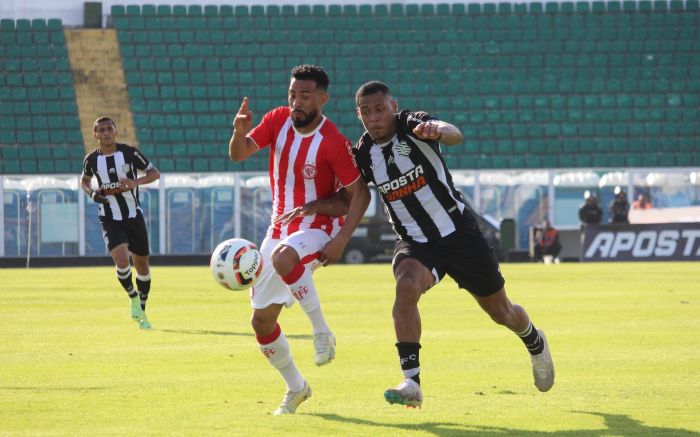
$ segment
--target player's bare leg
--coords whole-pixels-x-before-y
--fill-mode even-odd
[[[413,258],[405,258],[400,261],[395,270],[396,286],[396,293],[394,305],[392,312],[397,342],[396,346],[398,350],[401,367],[405,379],[395,387],[385,391],[384,396],[386,401],[392,404],[400,404],[409,407],[420,407],[422,403],[422,393],[420,385],[420,374],[419,355],[421,332],[421,321],[418,306],[418,302],[422,294],[435,283],[435,278],[425,266]]]
[[[316,365],[320,366],[328,363],[334,359],[336,340],[328,325],[322,311],[319,297],[312,278],[312,271],[301,263],[298,253],[290,246],[281,244],[276,247],[271,256],[272,262],[277,272],[289,288],[292,294],[306,313],[312,324],[314,335],[314,343],[315,353],[314,360]]]
[[[146,312],[146,305],[150,292],[151,280],[149,262],[149,257],[132,254],[132,258],[137,275],[136,276],[137,291],[139,296],[140,305],[142,312],[139,322],[140,329],[148,330],[152,328],[150,321],[148,319]]]
[[[277,321],[283,306],[282,304],[273,304],[263,309],[254,309],[251,321],[261,351],[270,364],[276,368],[285,381],[287,389],[281,404],[273,414],[277,415],[294,413],[299,405],[311,396],[311,389],[299,372],[294,362],[289,345]]]
[[[497,323],[507,327],[519,336],[530,353],[535,384],[540,391],[547,392],[554,384],[555,371],[548,344],[542,331],[535,328],[526,312],[521,306],[511,303],[503,288],[494,294],[486,297],[474,296],[483,310]]]
[[[110,252],[110,254],[115,264],[117,278],[124,289],[127,293],[130,299],[130,311],[132,320],[139,322],[142,316],[143,312],[141,308],[137,291],[135,290],[133,286],[128,247],[128,243],[123,243],[113,248]]]

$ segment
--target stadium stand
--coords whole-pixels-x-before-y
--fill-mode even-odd
[[[1,19],[0,24],[0,69],[3,73],[0,80],[0,173],[8,174],[19,173],[66,173],[79,171],[83,154],[83,139],[80,129],[75,94],[62,23],[57,19],[17,19]]]
[[[461,127],[466,141],[446,150],[445,157],[451,168],[651,167],[700,165],[700,16],[697,0],[594,1],[465,4],[251,5],[112,5],[110,20],[116,31],[138,143],[146,155],[154,159],[162,171],[265,170],[268,161],[262,153],[243,163],[230,163],[225,154],[231,122],[243,96],[249,96],[256,117],[284,102],[290,67],[302,63],[317,63],[327,69],[331,78],[331,100],[325,111],[352,142],[362,131],[354,112],[353,91],[366,80],[378,79],[389,83],[402,108],[424,109]],[[0,24],[0,58],[3,74],[0,121],[0,173],[73,172],[82,155],[82,139],[64,33],[59,20],[2,20]]]
[[[114,6],[111,11],[118,35],[138,136],[146,153],[155,157],[164,171],[250,170],[265,169],[265,156],[241,164],[226,163],[225,152],[231,121],[243,96],[249,96],[256,116],[285,101],[289,67],[305,62],[317,63],[329,70],[332,97],[326,112],[353,142],[362,131],[353,111],[353,93],[360,84],[373,78],[388,82],[402,107],[426,110],[461,127],[466,141],[444,155],[452,168],[518,168],[656,166],[699,165],[700,17],[697,0],[643,1],[552,2],[521,4],[419,4],[260,6]]]

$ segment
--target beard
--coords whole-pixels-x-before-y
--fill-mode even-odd
[[[309,113],[306,113],[300,110],[297,110],[292,112],[300,113],[306,116],[300,119],[296,119],[292,117],[293,126],[297,128],[301,128],[305,127],[311,123],[318,115],[318,111],[314,111]]]

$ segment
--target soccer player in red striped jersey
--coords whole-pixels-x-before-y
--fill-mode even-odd
[[[292,69],[288,95],[288,106],[278,107],[265,114],[259,124],[253,129],[253,115],[246,96],[233,122],[234,131],[229,144],[229,157],[235,161],[242,161],[261,149],[269,147],[269,175],[273,198],[272,222],[260,249],[264,259],[263,272],[251,291],[252,323],[262,353],[285,380],[287,391],[275,415],[294,413],[299,404],[310,397],[311,390],[294,363],[288,343],[277,321],[283,307],[291,307],[296,300],[310,318],[313,328],[316,366],[331,362],[335,354],[335,337],[326,323],[311,273],[315,268],[338,260],[365,211],[370,199],[369,192],[354,162],[350,143],[321,112],[328,99],[329,78],[322,68],[312,65],[302,65]],[[348,200],[347,208],[336,208],[337,202],[328,202],[340,187]],[[306,205],[303,213],[288,221],[284,217]]]

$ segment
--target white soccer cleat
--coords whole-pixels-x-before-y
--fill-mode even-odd
[[[310,387],[305,380],[302,390],[295,392],[287,391],[280,405],[272,414],[276,416],[286,414],[294,414],[300,404],[311,397],[312,392]]]
[[[542,330],[538,329],[537,330],[544,343],[543,349],[541,353],[536,355],[531,355],[532,366],[534,379],[534,383],[540,392],[545,392],[551,389],[554,383],[555,373],[553,361],[550,352],[547,340]]]
[[[420,385],[410,378],[407,378],[394,388],[386,390],[384,394],[385,400],[391,404],[399,404],[411,408],[421,407],[423,398]]]
[[[316,333],[314,336],[314,344],[315,352],[314,361],[317,366],[321,366],[327,364],[335,358],[335,349],[336,341],[334,335],[331,333]]]

